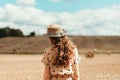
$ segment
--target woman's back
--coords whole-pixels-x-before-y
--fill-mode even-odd
[[[77,80],[79,80],[79,66],[78,68],[79,64],[80,58],[78,54],[78,51],[76,47],[65,34],[62,30],[61,28],[60,30],[58,26],[56,30],[56,28],[54,25],[53,29],[51,26],[49,30],[48,28],[48,34],[47,34],[49,37],[51,44],[51,46],[45,50],[43,59],[42,60],[43,64],[44,62],[45,67],[45,71],[44,78],[45,76],[44,80],[74,80],[72,79]],[[62,35],[60,34],[60,35],[57,33],[56,35],[56,32],[54,34],[53,30],[54,31],[60,31],[59,32],[60,33],[62,33]],[[51,34],[50,30],[51,32],[52,30],[52,35]],[[60,36],[58,38],[58,35]]]

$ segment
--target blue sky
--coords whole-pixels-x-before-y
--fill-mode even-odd
[[[120,0],[60,0],[57,2],[50,0],[35,0],[35,5],[33,6],[37,8],[48,12],[48,11],[53,12],[63,12],[61,11],[70,12],[75,12],[80,10],[89,9],[95,9],[100,8],[109,7],[113,5],[120,5]],[[3,6],[8,3],[15,4],[16,4],[16,0],[1,0],[0,3],[1,6]]]
[[[120,35],[120,0],[0,0],[0,23],[1,27],[9,26],[13,28],[17,28],[21,29],[24,33],[24,34],[28,34],[32,31],[35,31],[38,35],[41,34],[45,33],[47,26],[51,24],[55,24],[62,25],[60,26],[67,30],[68,34],[79,35]]]
[[[37,8],[39,8],[46,11],[52,11],[57,12],[55,11],[59,12],[63,11],[70,12],[75,12],[80,10],[89,9],[94,9],[106,7],[109,7],[113,5],[117,5],[118,4],[119,5],[120,4],[120,0],[62,0],[58,2],[52,2],[48,0],[38,0],[36,1],[37,3]]]

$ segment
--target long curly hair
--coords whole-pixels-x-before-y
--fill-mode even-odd
[[[54,50],[54,47],[56,50],[57,48],[57,50],[54,60],[53,65],[59,66],[68,65],[69,65],[70,60],[72,59],[74,55],[73,50],[76,46],[73,44],[67,36],[62,36],[64,37],[50,37],[50,41]]]

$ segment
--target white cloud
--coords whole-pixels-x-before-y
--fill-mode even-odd
[[[1,7],[0,9],[0,18],[3,18],[4,16],[4,11]]]
[[[36,0],[17,0],[17,4],[24,5],[28,5],[26,6],[31,5],[35,5]]]
[[[44,29],[45,31],[45,25],[47,28],[47,25],[52,23],[56,22],[57,19],[56,18],[53,13],[48,13],[44,12],[41,10],[39,10],[33,7],[26,7],[16,6],[11,4],[7,4],[2,8],[0,8],[0,27],[11,26],[11,27],[14,26],[15,28],[19,28],[26,34],[30,33],[28,32],[33,30],[37,32],[37,34],[39,34],[43,33]]]
[[[25,7],[18,6],[10,4],[6,4],[4,7],[0,7],[0,27],[5,26],[10,26],[13,28],[19,28],[25,33],[23,34],[28,34],[32,31],[34,31],[38,34],[42,34],[45,33],[46,29],[49,24],[56,23],[62,25],[62,27],[66,29],[69,35],[70,34],[74,34],[91,35],[120,35],[120,6],[114,6],[110,8],[102,8],[94,10],[84,10],[73,13],[63,12],[59,13],[51,12],[47,12],[37,9],[34,7],[27,6]]]

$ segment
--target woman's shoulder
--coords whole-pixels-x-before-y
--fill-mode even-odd
[[[50,52],[50,47],[49,47],[45,49],[44,52],[45,53]]]
[[[53,48],[49,47],[44,50],[44,55],[47,56],[52,56],[54,52]],[[51,53],[52,53],[52,54],[51,55]]]
[[[78,54],[78,49],[75,47],[73,50],[74,54]]]
[[[77,48],[74,48],[74,53],[76,61],[77,62],[79,62],[81,58],[79,54],[79,52]]]

